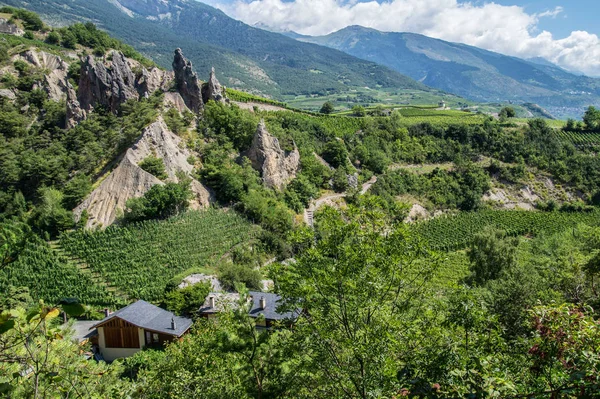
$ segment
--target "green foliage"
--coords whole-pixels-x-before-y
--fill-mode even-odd
[[[71,263],[53,251],[49,245],[33,234],[24,241],[23,248],[15,258],[0,270],[0,289],[6,293],[10,286],[17,287],[27,287],[32,298],[37,300],[42,299],[49,303],[58,304],[63,298],[76,298],[83,303],[100,306],[113,305],[118,302],[105,287],[96,283],[90,275],[79,270],[75,264]]]
[[[204,118],[200,122],[198,128],[206,137],[214,139],[221,143],[226,140],[231,142],[234,148],[239,150],[246,149],[250,146],[258,124],[258,119],[251,113],[242,110],[235,105],[229,106],[222,103],[213,101],[206,104],[204,111]]]
[[[285,193],[285,200],[289,207],[298,213],[299,213],[309,205],[311,199],[317,198],[320,190],[313,184],[305,174],[301,174],[287,186]]]
[[[335,110],[335,106],[330,102],[328,101],[324,103],[320,110],[320,113],[325,114],[332,114]]]
[[[48,35],[46,39],[46,42],[53,45],[57,45],[60,44],[61,38],[60,34],[59,33],[55,31],[51,31]]]
[[[586,111],[583,117],[583,121],[585,124],[587,130],[596,130],[600,129],[600,110],[592,106],[590,106]]]
[[[508,236],[515,236],[531,234],[535,235],[543,233],[550,234],[559,232],[582,223],[597,227],[600,215],[597,211],[577,213],[553,212],[509,211],[482,210],[477,212],[462,212],[457,214],[444,216],[417,223],[413,227],[414,231],[428,242],[431,247],[440,250],[456,250],[465,248],[471,243],[475,235],[486,226],[492,226],[498,229],[505,231]]]
[[[261,281],[262,277],[259,271],[253,269],[250,265],[233,263],[224,263],[218,266],[218,276],[219,280],[225,289],[229,290],[233,290],[237,288],[242,283],[247,289],[258,290],[262,290],[262,286]]]
[[[322,156],[332,167],[337,168],[344,168],[347,164],[348,155],[348,151],[343,141],[339,140],[332,140],[326,144],[323,150]]]
[[[490,281],[495,280],[505,271],[513,268],[516,264],[516,251],[518,240],[507,238],[505,231],[497,230],[490,226],[486,226],[482,231],[474,236],[468,252],[469,259],[471,263],[471,274],[470,281],[477,285],[483,285]]]
[[[189,285],[183,288],[178,288],[165,294],[164,300],[164,304],[167,309],[179,315],[185,314],[186,315],[194,315],[202,305],[211,288],[209,283],[198,283],[200,284]]]
[[[74,223],[72,214],[63,207],[63,194],[58,190],[51,188],[41,188],[39,194],[42,202],[37,206],[35,211],[31,217],[31,225],[40,233],[47,237],[55,237],[61,232],[73,227]]]
[[[59,309],[46,306],[42,303],[31,309],[15,308],[0,314],[0,371],[0,386],[5,394],[12,398],[62,397],[67,391],[75,396],[97,398],[106,397],[127,396],[130,392],[131,387],[126,381],[118,379],[120,370],[118,363],[110,367],[104,362],[89,361],[81,355],[81,347],[71,340],[71,336],[58,326],[55,320],[59,314]]]
[[[365,108],[359,105],[357,105],[352,108],[352,114],[357,117],[362,117],[366,116],[366,112]]]
[[[257,231],[249,223],[233,211],[226,212],[212,209],[200,212],[190,211],[176,217],[163,221],[150,220],[121,227],[113,226],[101,231],[77,231],[61,236],[60,245],[66,253],[81,260],[104,279],[127,294],[130,298],[143,298],[150,301],[161,301],[166,287],[175,275],[191,268],[210,266],[238,244],[251,241]]]
[[[25,9],[10,7],[5,6],[5,7],[0,8],[0,13],[7,13],[12,14],[13,18],[19,19],[23,24],[24,28],[28,30],[40,31],[40,30],[44,29],[44,24],[40,17],[35,13],[31,11]]]
[[[168,178],[166,172],[164,163],[162,159],[152,155],[150,155],[144,159],[140,162],[138,166],[145,171],[151,174],[161,180],[164,180]]]
[[[173,108],[169,108],[166,112],[163,113],[163,118],[169,129],[174,133],[179,135],[186,132],[195,118],[195,116],[190,112],[186,110],[182,115],[177,109]]]
[[[180,214],[186,210],[192,197],[192,193],[190,187],[191,179],[180,176],[178,183],[169,182],[164,185],[154,185],[141,198],[133,198],[127,201],[124,218],[128,222],[133,222],[151,219],[163,219]]]
[[[402,169],[391,171],[382,176],[373,187],[373,193],[382,196],[391,202],[396,195],[411,194],[425,197],[441,208],[456,208],[469,211],[480,207],[481,197],[490,188],[490,179],[483,169],[473,164],[464,164],[451,171],[444,171],[437,168],[427,175],[418,175]]]

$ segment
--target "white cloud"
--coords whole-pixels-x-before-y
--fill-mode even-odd
[[[259,23],[281,30],[290,30],[307,35],[320,35],[330,33],[350,25],[359,25],[385,31],[419,33],[444,40],[472,45],[506,54],[525,58],[542,57],[568,70],[577,71],[593,76],[600,76],[600,40],[597,35],[575,30],[568,38],[557,39],[548,31],[538,31],[538,23],[541,18],[555,18],[564,11],[562,7],[536,14],[529,14],[520,6],[505,6],[494,3],[476,4],[470,2],[461,3],[456,0],[389,0],[381,2],[373,1],[362,2],[338,0],[236,0],[232,3],[221,3],[217,0],[208,0],[228,14],[251,25]]]

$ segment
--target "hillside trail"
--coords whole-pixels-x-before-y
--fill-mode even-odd
[[[345,192],[344,193],[330,194],[326,194],[311,202],[308,208],[305,209],[303,215],[303,220],[307,225],[312,227],[314,224],[314,213],[323,205],[327,202],[330,201],[346,197],[349,193]],[[362,195],[366,193],[377,181],[377,176],[373,176],[370,180],[364,183],[361,187],[360,194]]]

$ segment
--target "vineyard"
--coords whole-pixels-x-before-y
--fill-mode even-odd
[[[590,147],[592,148],[600,146],[600,132],[582,132],[570,131],[558,130],[557,133],[558,137],[562,140],[573,144],[578,147]]]
[[[100,306],[113,305],[119,301],[106,287],[95,283],[91,277],[80,270],[74,265],[54,252],[48,244],[39,238],[32,236],[17,260],[0,271],[0,290],[5,293],[8,286],[22,287],[28,287],[32,298],[41,299],[50,304],[55,304],[66,298],[77,298],[81,303]]]
[[[575,226],[581,223],[591,225],[600,225],[600,211],[571,213],[563,212],[543,212],[521,211],[485,210],[477,212],[462,212],[458,214],[436,218],[413,225],[413,230],[430,244],[431,249],[447,251],[455,251],[467,247],[476,233],[480,232],[485,226],[492,226],[504,230],[511,236],[545,233],[550,234],[556,233]]]
[[[403,108],[398,111],[404,118],[407,125],[412,125],[420,123],[428,123],[439,126],[446,126],[456,124],[479,124],[483,123],[484,119],[483,115],[468,112],[449,110],[442,111],[416,108]]]
[[[266,104],[284,108],[288,108],[287,104],[285,103],[274,100],[261,97],[244,92],[228,88],[226,88],[226,92],[227,96],[230,100],[244,103],[251,102]]]
[[[217,261],[233,247],[241,243],[250,241],[256,232],[256,228],[236,213],[210,209],[202,212],[192,212],[164,221],[147,221],[125,227],[112,226],[102,231],[77,231],[62,236],[60,243],[65,252],[87,264],[93,271],[101,275],[105,281],[127,295],[131,299],[160,300],[163,296],[165,287],[174,276],[189,269],[206,267],[213,268]]]

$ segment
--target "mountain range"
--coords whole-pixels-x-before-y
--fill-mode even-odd
[[[389,68],[325,47],[297,41],[285,36],[252,27],[231,18],[219,10],[194,0],[79,0],[75,1],[55,0],[1,0],[6,5],[26,8],[39,14],[50,25],[57,26],[78,22],[92,22],[112,35],[131,45],[165,68],[170,68],[173,48],[181,47],[201,76],[206,76],[213,66],[218,70],[220,80],[227,86],[280,98],[284,95],[309,94],[325,94],[345,91],[352,87],[397,88],[430,91],[428,87]]]
[[[291,33],[285,33],[290,37],[301,41],[314,43],[337,49],[360,58],[378,63],[389,67],[429,86],[453,93],[475,101],[492,102],[504,102],[513,101],[537,103],[557,116],[581,116],[583,109],[592,104],[600,104],[600,80],[567,72],[543,59],[525,60],[492,52],[464,44],[452,43],[413,33],[383,32],[359,26],[351,26],[325,36],[312,37]]]

